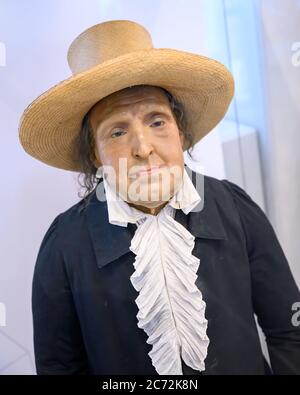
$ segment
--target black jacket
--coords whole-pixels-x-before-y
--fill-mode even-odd
[[[55,218],[45,235],[38,254],[33,279],[32,300],[35,360],[38,374],[142,374],[157,375],[148,354],[153,346],[146,343],[147,334],[136,325],[138,309],[135,300],[139,294],[130,283],[130,277],[134,271],[135,254],[128,250],[137,225],[129,224],[127,228],[108,223],[107,203],[99,201],[94,190],[88,205],[82,200]],[[300,295],[284,254],[271,225],[263,212],[244,190],[229,181],[204,176],[204,207],[202,211],[186,214],[177,209],[175,218],[195,236],[194,255],[201,259],[196,284],[201,291],[206,305],[206,314],[210,343],[206,360],[206,370],[201,373],[186,366],[183,361],[183,373],[211,375],[230,374],[267,374],[271,373],[262,353],[254,316],[255,313],[266,337],[272,370],[276,374],[300,374],[300,326],[292,326],[293,304],[300,301]]]

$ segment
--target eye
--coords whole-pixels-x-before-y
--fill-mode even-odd
[[[120,129],[116,129],[116,131],[114,131],[111,133],[111,137],[112,137],[117,134],[120,133],[124,132]],[[119,136],[118,134],[117,138]]]
[[[162,123],[166,123],[164,121],[160,120],[161,121],[156,121],[153,123],[151,124],[154,125],[160,123],[161,124]]]

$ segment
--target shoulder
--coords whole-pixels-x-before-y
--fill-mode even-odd
[[[228,204],[230,200],[234,211],[239,220],[246,238],[248,248],[248,252],[252,252],[256,249],[261,248],[262,251],[266,243],[268,243],[276,249],[279,244],[275,231],[271,223],[266,214],[262,209],[243,188],[232,182],[226,179],[220,180],[205,176],[205,182],[207,186],[206,190],[213,194],[214,197],[218,203],[218,207],[222,210],[224,219],[226,217],[228,222],[230,222],[230,216],[233,211],[230,211]]]
[[[44,279],[55,274],[62,276],[65,271],[65,264],[68,253],[72,252],[76,253],[76,245],[78,248],[78,239],[80,241],[82,217],[82,210],[86,205],[86,201],[82,199],[64,211],[58,213],[47,228],[46,232],[45,232],[38,250],[35,266],[34,282],[36,282],[39,277]]]
[[[222,201],[222,205],[229,204],[233,204],[236,209],[240,212],[250,210],[258,210],[262,214],[264,214],[260,207],[244,189],[238,185],[226,179],[217,179],[213,177],[204,175],[204,190],[206,194],[210,197],[214,197],[218,202]]]
[[[83,198],[79,201],[64,211],[58,213],[51,224],[49,228],[55,228],[55,230],[60,232],[64,232],[71,229],[76,225],[78,225],[83,215],[84,210],[91,202],[95,196],[95,190],[93,190],[88,197],[87,201]]]
[[[271,225],[265,213],[262,209],[244,189],[235,183],[226,179],[221,179],[221,180],[208,176],[204,176],[204,199],[208,199],[213,198],[216,202],[220,210],[224,213],[224,217],[229,217],[233,212],[238,217],[240,222],[246,233],[248,228],[256,229],[260,226],[265,226],[270,227]]]
[[[206,175],[203,176],[204,182],[209,189],[210,191],[233,195],[238,194],[247,195],[247,193],[241,187],[234,183],[226,179],[218,179],[214,177]]]
[[[57,249],[61,247],[62,243],[65,243],[67,239],[70,241],[79,231],[80,224],[82,220],[83,214],[84,209],[88,203],[84,198],[67,209],[57,214],[48,227],[44,235],[40,246],[40,250],[44,250],[46,248],[51,248],[55,247]]]

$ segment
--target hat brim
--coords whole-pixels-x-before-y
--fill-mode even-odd
[[[227,111],[234,93],[234,81],[231,73],[224,65],[217,61],[204,56],[178,50],[161,48],[153,48],[124,55],[102,63],[88,70],[75,75],[61,82],[42,94],[26,108],[20,120],[19,127],[19,139],[26,152],[37,159],[49,165],[62,169],[74,171],[80,171],[79,165],[74,161],[72,148],[75,137],[79,133],[84,115],[88,112],[90,108],[100,100],[114,92],[130,86],[143,84],[163,87],[176,97],[183,105],[186,113],[188,131],[194,135],[194,143],[200,140],[219,123]]]

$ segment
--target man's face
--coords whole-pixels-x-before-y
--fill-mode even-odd
[[[183,151],[184,135],[178,128],[175,118],[171,110],[168,99],[161,89],[154,87],[138,87],[115,93],[98,102],[92,109],[90,118],[95,137],[95,154],[97,159],[95,165],[97,167],[101,166],[113,168],[116,178],[108,176],[107,180],[115,189],[122,198],[132,205],[138,208],[144,207],[152,211],[166,204],[181,186],[184,164]],[[156,165],[163,166],[158,170],[148,173],[135,174],[140,168]]]

